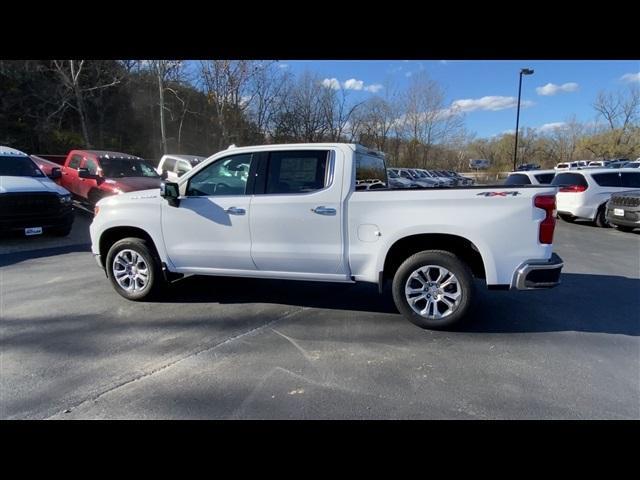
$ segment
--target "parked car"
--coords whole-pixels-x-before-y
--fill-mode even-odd
[[[575,162],[566,162],[558,163],[554,169],[557,170],[563,170],[576,169],[581,166],[580,165],[577,161]]]
[[[70,233],[74,219],[71,195],[67,190],[55,183],[53,179],[58,178],[61,173],[59,169],[51,172],[51,177],[47,177],[26,153],[4,146],[0,146],[0,232],[7,234],[12,233],[27,236],[39,235],[49,233],[60,236],[65,236]]]
[[[526,171],[540,169],[540,165],[533,163],[525,163],[527,164],[522,164],[518,166],[516,170],[519,171]]]
[[[611,162],[604,160],[599,160],[597,161],[590,161],[588,164],[589,167],[606,167]]]
[[[552,251],[556,187],[544,186],[526,188],[496,187],[464,189],[374,189],[356,192],[356,180],[378,178],[383,184],[387,177],[384,155],[358,145],[330,143],[318,144],[269,145],[238,148],[213,155],[175,182],[166,182],[161,189],[109,197],[99,201],[90,230],[93,254],[117,293],[130,300],[145,300],[156,292],[165,280],[192,274],[338,282],[343,283],[368,282],[383,287],[385,281],[391,281],[395,305],[411,321],[424,328],[447,328],[461,320],[471,307],[474,294],[474,276],[484,277],[489,288],[506,289],[550,288],[558,284],[563,261]],[[232,193],[214,188],[241,166],[248,172],[242,188]]]
[[[621,160],[619,161],[613,161],[609,162],[606,166],[608,168],[623,168],[627,166],[630,162],[627,160]]]
[[[458,186],[462,185],[462,180],[456,176],[452,175],[447,171],[439,170],[433,170],[430,172],[445,180],[450,181],[449,186]]]
[[[593,221],[599,227],[609,226],[606,217],[606,205],[612,194],[640,188],[640,171],[625,168],[613,171],[605,168],[593,169],[557,173],[551,184],[560,187],[557,196],[557,206],[558,216],[566,221],[571,222],[577,219],[585,219]]]
[[[464,176],[457,172],[453,171],[447,171],[451,176],[458,179],[458,184],[464,186],[469,186],[474,184],[475,180],[472,178]]]
[[[532,170],[530,171],[523,171],[511,172],[507,177],[503,185],[550,185],[556,173],[556,170]]]
[[[392,169],[402,178],[412,182],[418,185],[423,188],[429,188],[442,186],[442,183],[426,176],[421,176],[414,173],[409,169],[401,168]]]
[[[61,185],[71,192],[77,199],[91,207],[105,196],[159,187],[163,180],[155,170],[153,166],[141,158],[128,154],[116,152],[92,150],[71,150],[67,156],[62,169]]]
[[[636,228],[640,228],[640,190],[633,190],[625,192],[613,194],[607,204],[606,211],[606,219],[609,224],[613,225],[622,231],[631,232]]]
[[[469,162],[469,167],[472,169],[485,169],[489,168],[490,164],[490,161],[485,159],[471,159]]]
[[[389,187],[394,188],[413,188],[422,187],[418,183],[403,177],[399,176],[394,169],[388,168],[387,171]]]
[[[625,165],[625,168],[640,168],[640,160],[635,160],[637,161],[630,162]]]
[[[185,155],[167,154],[162,156],[156,169],[157,172],[161,177],[171,181],[175,181],[184,174],[203,161],[207,157],[191,155]]]
[[[437,174],[432,171],[423,169],[410,169],[410,171],[420,179],[423,180],[429,180],[434,181],[436,186],[444,186],[449,187],[454,185],[455,181],[447,177],[443,177]]]

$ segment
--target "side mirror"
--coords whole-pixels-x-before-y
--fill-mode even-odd
[[[101,177],[98,175],[90,173],[88,169],[86,168],[79,168],[78,171],[78,175],[80,178],[89,179],[98,179]]]
[[[62,175],[61,168],[57,167],[53,167],[51,170],[50,174],[48,175],[50,179],[54,180],[57,179],[61,178]]]
[[[166,180],[168,177],[168,171],[164,169],[163,169],[160,175],[160,177],[164,180]]]
[[[177,183],[169,182],[163,182],[160,186],[160,193],[161,197],[165,198],[171,206],[178,207],[179,205],[179,187]]]

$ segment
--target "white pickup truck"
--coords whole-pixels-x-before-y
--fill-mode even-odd
[[[232,148],[213,155],[180,178],[178,183],[164,183],[161,188],[112,196],[98,202],[91,227],[92,251],[118,293],[131,300],[147,299],[166,283],[192,274],[353,283],[366,282],[378,284],[380,293],[385,281],[392,281],[393,297],[398,309],[412,322],[424,328],[447,328],[459,321],[469,309],[474,293],[474,277],[484,279],[490,289],[532,289],[553,287],[559,283],[562,261],[552,250],[556,186],[488,186],[410,189],[385,188],[357,191],[356,180],[376,178],[387,183],[384,155],[355,144],[328,143],[324,144],[293,144]]]

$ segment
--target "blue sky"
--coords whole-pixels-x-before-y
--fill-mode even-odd
[[[445,90],[448,106],[456,101],[467,100],[456,104],[464,107],[467,128],[479,137],[488,137],[515,129],[515,101],[518,91],[518,74],[521,68],[531,68],[535,70],[534,75],[523,77],[522,102],[530,105],[520,109],[520,127],[541,127],[565,121],[574,114],[579,121],[589,122],[595,120],[595,112],[591,105],[600,90],[615,90],[631,83],[640,84],[640,61],[499,61],[459,60],[445,61],[433,60],[419,61],[385,60],[373,61],[322,61],[280,60],[280,66],[298,75],[306,70],[319,74],[322,78],[335,79],[343,85],[345,81],[356,79],[348,84],[352,87],[349,93],[355,101],[375,94],[376,86],[390,80],[401,89],[407,86],[410,75],[424,69],[430,77],[438,81]]]

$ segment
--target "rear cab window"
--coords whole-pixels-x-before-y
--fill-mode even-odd
[[[374,155],[370,154],[356,153],[356,182],[363,183],[376,183],[380,182],[383,186],[378,188],[384,188],[388,185],[387,172],[385,162],[383,156]],[[402,174],[405,172],[401,171],[401,175],[406,178],[407,176]]]
[[[504,185],[527,185],[531,184],[531,182],[528,176],[524,174],[513,174],[508,176],[504,183]]]
[[[539,174],[533,175],[540,184],[550,184],[553,180],[555,174],[553,173],[547,173],[545,174]]]

